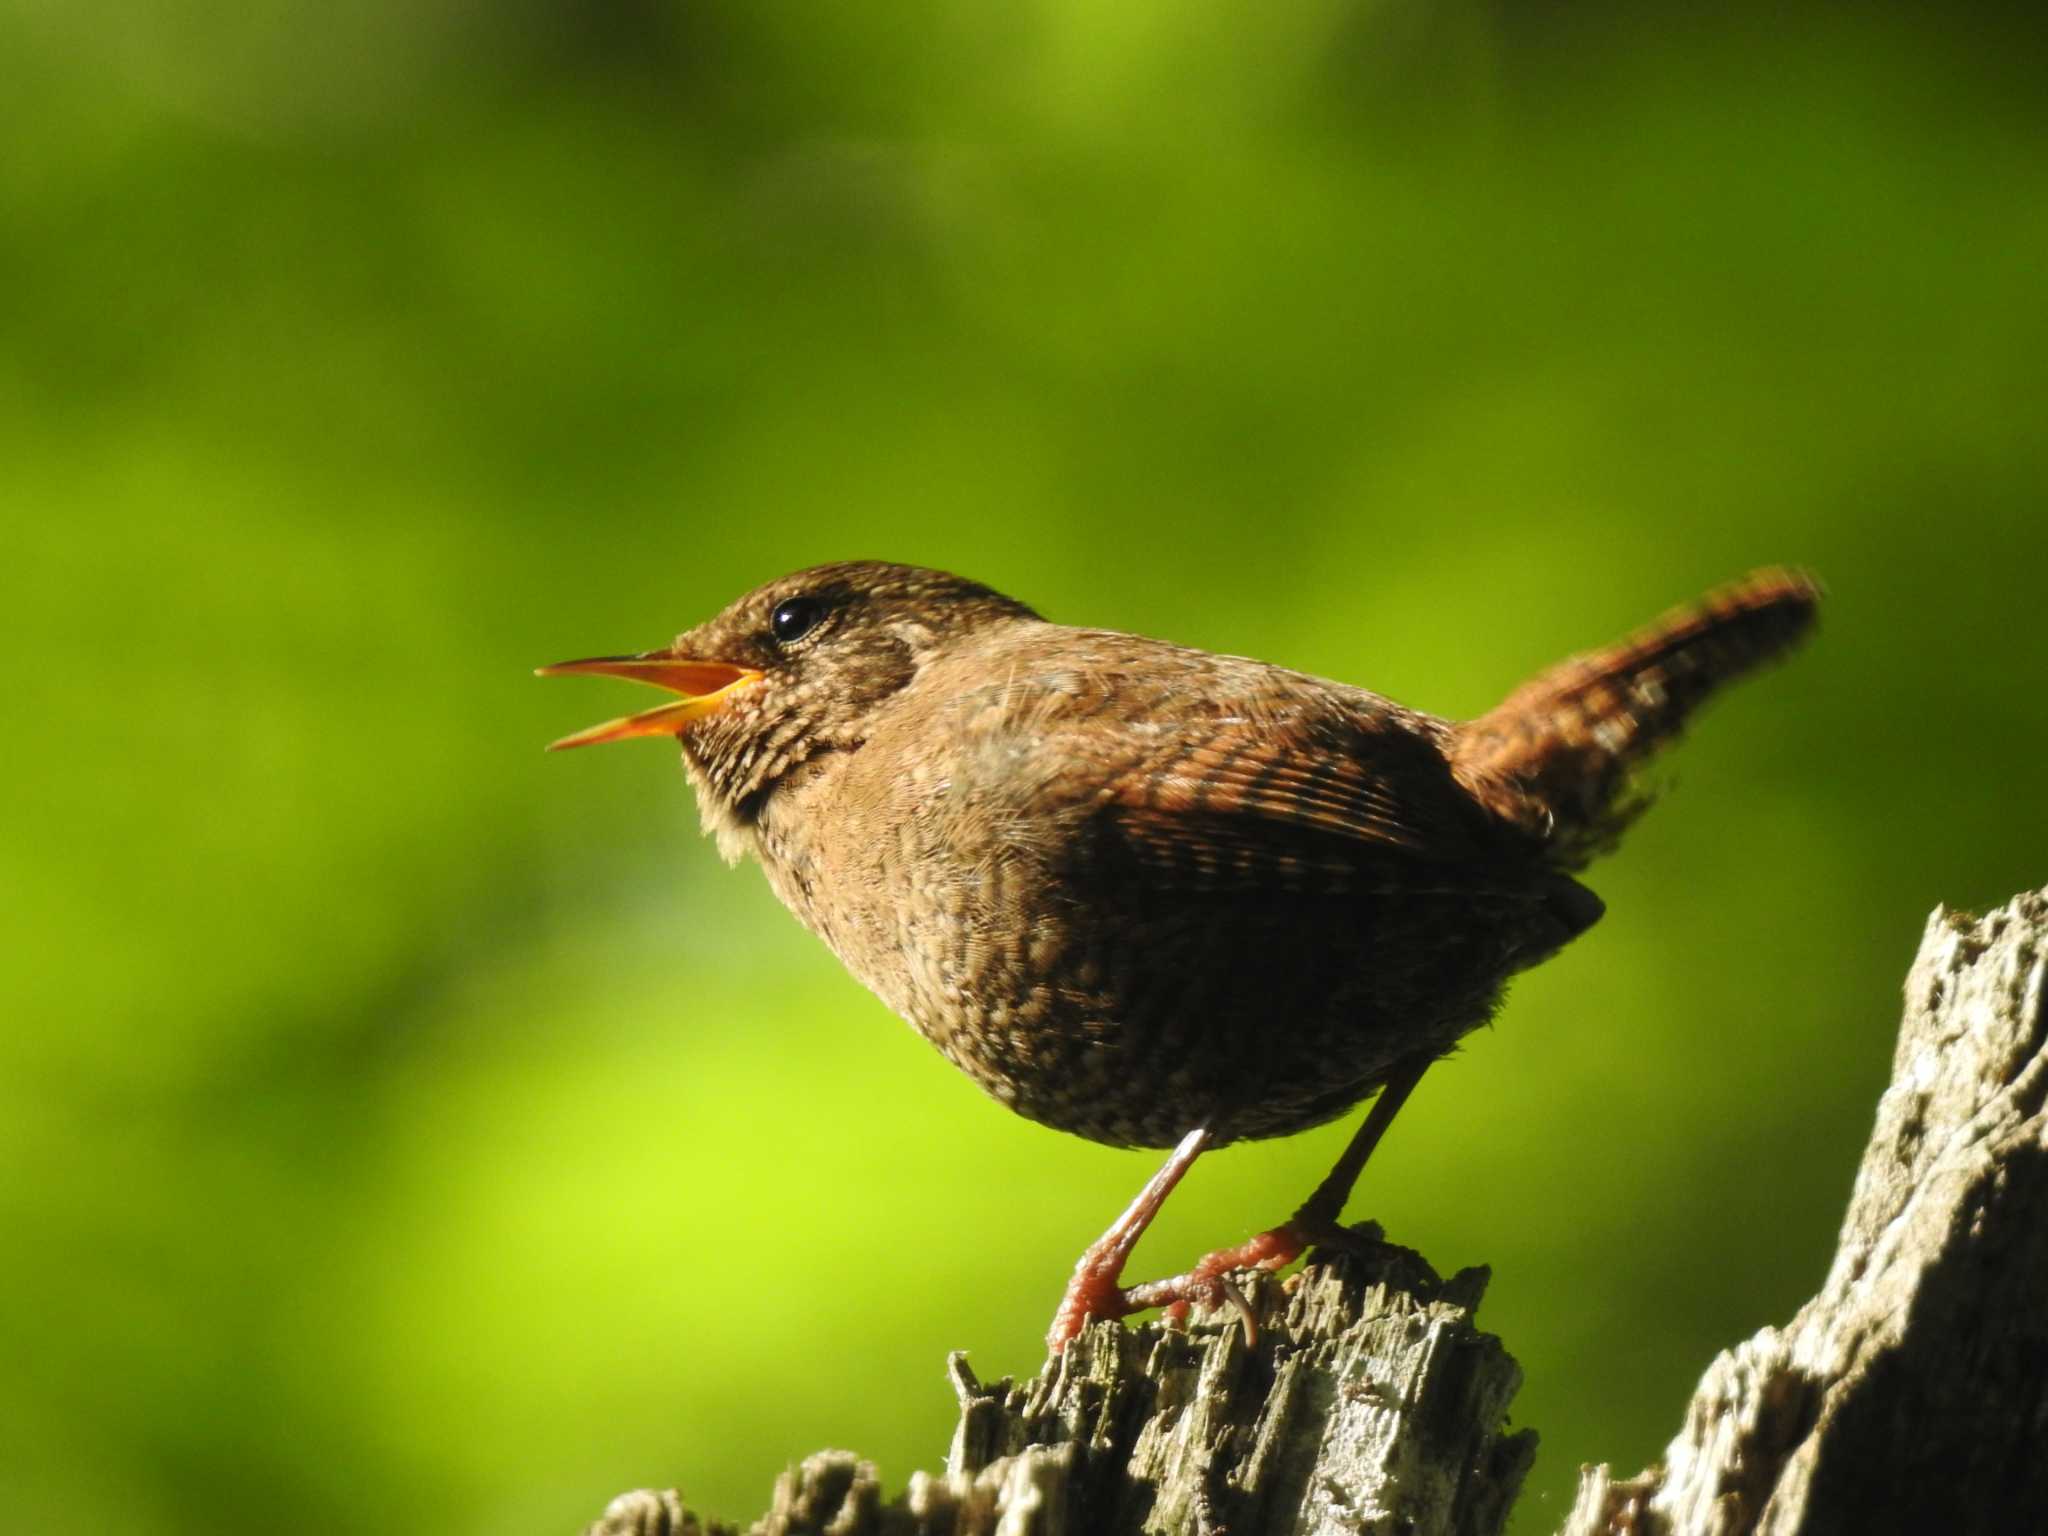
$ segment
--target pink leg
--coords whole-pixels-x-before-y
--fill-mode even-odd
[[[1124,1289],[1120,1283],[1122,1265],[1165,1198],[1207,1142],[1206,1131],[1190,1133],[1116,1224],[1082,1257],[1057,1315],[1048,1341],[1056,1353],[1094,1316],[1123,1316],[1153,1306],[1165,1306],[1172,1321],[1183,1320],[1192,1302],[1232,1302],[1244,1319],[1248,1338],[1255,1334],[1250,1308],[1225,1277],[1233,1270],[1254,1268],[1275,1271],[1294,1261],[1314,1243],[1341,1247],[1350,1237],[1337,1221],[1365,1164],[1434,1057],[1416,1057],[1393,1069],[1367,1116],[1330,1173],[1286,1223],[1260,1233],[1238,1246],[1209,1253],[1185,1274]]]
[[[1183,1138],[1158,1172],[1144,1186],[1128,1208],[1079,1259],[1049,1331],[1047,1345],[1055,1355],[1094,1317],[1121,1317],[1152,1303],[1130,1304],[1120,1283],[1122,1270],[1134,1248],[1168,1196],[1211,1139],[1206,1128],[1197,1128]]]

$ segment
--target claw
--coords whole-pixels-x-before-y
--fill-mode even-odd
[[[1245,1345],[1249,1348],[1257,1344],[1258,1332],[1256,1315],[1251,1305],[1240,1289],[1226,1276],[1218,1276],[1216,1282],[1224,1298],[1237,1311],[1244,1331]]]

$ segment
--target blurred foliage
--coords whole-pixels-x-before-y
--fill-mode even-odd
[[[785,1458],[848,1443],[899,1479],[943,1453],[946,1349],[967,1346],[983,1375],[1027,1370],[1068,1264],[1153,1166],[1002,1115],[837,970],[748,873],[720,868],[664,749],[543,758],[538,746],[616,701],[527,676],[535,662],[652,644],[785,568],[868,553],[965,570],[1065,617],[1271,657],[1452,713],[1475,713],[1526,673],[1761,561],[1808,562],[1834,590],[1821,641],[1716,710],[1660,777],[1671,793],[1595,880],[1612,911],[1418,1096],[1354,1206],[1445,1266],[1493,1264],[1488,1316],[1529,1372],[1516,1414],[1545,1438],[1520,1530],[1549,1530],[1581,1460],[1651,1458],[1710,1352],[1787,1313],[1817,1282],[1889,1054],[1898,985],[1927,908],[1992,902],[2044,879],[2042,586],[2048,177],[2039,37],[1986,7],[1628,10],[1356,0],[886,5],[607,0],[0,3],[0,464],[10,688],[0,1112],[0,1523],[22,1532],[565,1531],[625,1486],[675,1482],[715,1510],[753,1512]],[[1152,1272],[1284,1215],[1346,1135],[1335,1128],[1206,1160],[1139,1255]]]

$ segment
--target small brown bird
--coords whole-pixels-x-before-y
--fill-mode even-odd
[[[1794,570],[1761,570],[1615,646],[1553,666],[1472,722],[1444,720],[1340,682],[1116,632],[1058,626],[990,588],[941,572],[862,561],[818,567],[769,583],[663,649],[540,669],[631,678],[681,694],[681,700],[565,738],[556,748],[648,736],[675,736],[706,827],[729,862],[755,854],[776,894],[863,982],[991,1095],[1028,1118],[1108,1144],[1175,1148],[1166,1164],[1077,1266],[1049,1335],[1058,1350],[1092,1317],[1239,1298],[1226,1277],[1237,1266],[1281,1267],[1314,1242],[1342,1242],[1338,1218],[1365,1160],[1427,1067],[1496,1010],[1508,978],[1552,955],[1599,919],[1603,904],[1571,875],[1612,844],[1644,803],[1629,775],[1717,686],[1784,652],[1811,627],[1819,588]],[[1169,1280],[1124,1289],[1122,1265],[1167,1194],[1205,1148],[1301,1131],[1338,1115],[1377,1089],[1375,1105],[1332,1173],[1288,1221]]]

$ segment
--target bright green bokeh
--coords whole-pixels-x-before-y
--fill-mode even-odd
[[[2048,878],[2041,574],[2048,551],[2048,147],[2038,42],[1963,11],[1791,10],[1635,22],[1430,4],[578,5],[10,4],[0,7],[0,464],[10,736],[0,910],[7,948],[0,1101],[0,1526],[32,1532],[564,1532],[626,1486],[675,1483],[716,1511],[752,1515],[784,1460],[831,1443],[876,1456],[892,1485],[944,1452],[948,1348],[988,1375],[1027,1370],[1067,1266],[1155,1162],[1046,1133],[985,1102],[702,841],[671,753],[653,746],[546,759],[539,744],[629,701],[630,689],[533,682],[534,663],[652,644],[786,568],[866,554],[959,568],[1065,617],[1274,658],[1454,714],[1754,563],[1809,563],[1833,590],[1812,651],[1718,707],[1662,772],[1667,798],[1593,880],[1612,912],[1420,1091],[1356,1204],[1441,1266],[1494,1265],[1486,1313],[1529,1374],[1515,1415],[1545,1437],[1519,1529],[1549,1530],[1583,1459],[1649,1460],[1712,1351],[1785,1316],[1818,1282],[1889,1053],[1899,979],[1932,904],[1985,904]],[[1335,1127],[1204,1163],[1139,1255],[1152,1272],[1283,1216],[1342,1144]]]

